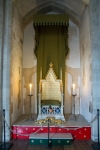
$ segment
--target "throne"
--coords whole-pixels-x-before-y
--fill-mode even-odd
[[[39,93],[38,95],[39,105],[38,104],[39,109],[38,120],[41,119],[46,119],[46,117],[55,117],[55,119],[60,119],[65,120],[63,112],[63,94],[64,96],[63,91],[63,86],[62,79],[57,79],[57,77],[53,69],[53,65],[54,64],[50,63],[50,67],[48,71],[45,79],[42,79],[41,77],[39,84]],[[42,78],[42,75],[41,76]]]

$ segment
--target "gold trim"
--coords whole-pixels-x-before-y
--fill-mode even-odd
[[[55,119],[55,117],[46,117],[46,119],[35,120],[35,124],[39,124],[40,125],[44,124],[48,124],[48,119],[49,121],[49,123],[52,124],[57,124],[57,125],[61,124],[65,124],[67,122],[60,119]]]

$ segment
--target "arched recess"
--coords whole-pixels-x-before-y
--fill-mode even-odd
[[[22,21],[23,19],[23,24],[24,28],[29,25],[29,24],[33,22],[33,15],[36,14],[45,14],[49,12],[55,12],[59,14],[69,14],[69,16],[70,20],[76,24],[78,27],[80,20],[80,16],[78,15],[73,11],[67,7],[63,5],[56,2],[48,2],[42,5],[40,5],[34,9],[33,9],[30,11],[24,16],[23,15]],[[35,108],[37,108],[37,102],[34,103],[36,103]]]
[[[33,21],[33,15],[36,14],[43,14],[47,13],[51,11],[56,12],[62,14],[69,14],[69,17],[72,21],[73,22],[78,26],[80,22],[80,16],[74,12],[74,11],[70,9],[66,6],[63,5],[56,2],[47,2],[47,3],[40,5],[34,9],[30,10],[23,18],[22,16],[23,23],[23,27],[24,27],[32,21]]]

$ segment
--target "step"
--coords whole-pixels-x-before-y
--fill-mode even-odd
[[[51,143],[53,145],[71,145],[72,141],[73,141],[73,137],[72,137],[71,133],[50,133],[49,136],[49,143]],[[29,138],[30,144],[33,145],[47,145],[48,143],[48,133],[39,133],[35,134],[31,134]]]

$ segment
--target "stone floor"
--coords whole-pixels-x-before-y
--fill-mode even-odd
[[[75,118],[74,115],[69,114],[65,114],[65,117],[66,123],[63,125],[68,126],[74,127],[77,126],[81,127],[84,126],[89,126],[89,122],[81,115],[77,115]],[[33,121],[38,118],[37,117],[37,115],[36,117],[33,113],[33,118],[35,119],[31,120],[26,118],[29,118],[29,115],[25,114],[24,114],[20,116],[13,125],[21,125],[19,126],[24,125],[31,125],[36,126],[35,122]]]

